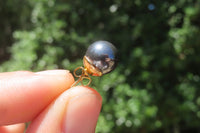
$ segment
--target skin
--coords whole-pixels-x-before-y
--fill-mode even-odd
[[[74,82],[74,78],[70,72],[65,70],[51,70],[47,71],[37,72],[36,73],[24,71],[1,73],[0,76],[0,133],[23,133],[25,130],[25,122],[31,121],[25,133],[45,133],[43,132],[52,133],[94,133],[98,117],[101,109],[102,99],[99,93],[93,89],[88,87],[81,86],[71,87]]]

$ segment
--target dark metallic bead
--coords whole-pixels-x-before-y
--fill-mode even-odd
[[[115,68],[116,64],[116,53],[117,51],[114,45],[109,42],[105,41],[97,41],[95,42],[89,46],[87,50],[83,60],[84,64],[84,68],[85,67],[87,72],[92,75],[95,76],[102,76],[102,75],[110,72]]]

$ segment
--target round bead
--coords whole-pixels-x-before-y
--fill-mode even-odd
[[[115,68],[116,64],[116,53],[117,51],[114,45],[109,42],[105,41],[97,41],[95,42],[89,46],[87,50],[83,60],[84,64],[84,66],[89,74],[93,75],[94,76],[102,76],[102,75],[110,72]]]

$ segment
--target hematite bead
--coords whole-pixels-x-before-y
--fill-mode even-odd
[[[89,46],[87,50],[83,60],[84,64],[84,68],[85,67],[87,72],[93,76],[102,76],[102,75],[110,72],[115,68],[116,62],[116,53],[117,51],[114,45],[109,42],[105,41],[97,41],[95,42]]]

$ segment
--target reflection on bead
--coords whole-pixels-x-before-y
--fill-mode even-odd
[[[102,75],[110,72],[115,68],[116,62],[116,51],[117,51],[113,44],[110,43],[106,41],[97,41],[90,45],[85,55],[83,60],[84,64],[84,67],[87,69],[88,73],[94,76],[102,76]]]

